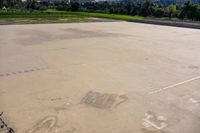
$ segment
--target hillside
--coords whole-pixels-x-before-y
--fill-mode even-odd
[[[155,0],[154,2],[158,4],[164,5],[177,4],[183,4],[189,0]],[[200,3],[200,0],[191,0],[195,3]]]
[[[189,0],[152,0],[153,2],[159,5],[163,5],[168,6],[166,5],[176,4],[181,5],[188,1]],[[108,1],[131,1],[137,3],[141,3],[145,0],[42,0],[45,1],[49,1],[53,2],[58,1],[73,1],[86,2],[97,1],[95,2]],[[200,5],[200,0],[191,0],[195,3],[199,3]]]

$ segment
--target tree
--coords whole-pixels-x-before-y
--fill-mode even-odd
[[[140,15],[144,16],[148,16],[152,15],[153,9],[153,4],[151,0],[145,0],[141,6],[140,13]]]
[[[32,10],[36,9],[36,0],[27,0],[26,3],[26,8],[30,10]]]
[[[164,9],[164,8],[157,7],[155,8],[154,9],[154,13],[152,14],[156,17],[160,17],[158,18],[164,17],[165,12]]]
[[[192,1],[188,1],[188,3],[187,1],[182,9],[179,17],[183,19],[186,18],[194,20],[200,20],[200,10],[198,5],[193,3]]]
[[[0,1],[0,8],[1,10],[3,6],[3,2],[5,1],[1,0]]]
[[[71,11],[78,11],[78,10],[80,6],[81,5],[77,2],[71,2],[70,5],[71,3],[71,8],[70,6]]]
[[[169,6],[168,9],[168,16],[171,18],[176,16],[176,11],[177,13],[176,7],[177,6],[173,4]]]

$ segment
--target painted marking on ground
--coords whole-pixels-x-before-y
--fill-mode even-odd
[[[195,77],[188,80],[183,81],[169,86],[156,90],[149,92],[148,95],[150,95],[162,92],[163,91],[168,89],[173,88],[177,86],[191,82],[196,80],[200,79],[200,76]]]
[[[146,128],[148,128],[152,127],[156,130],[161,130],[166,127],[167,127],[168,124],[166,122],[167,118],[163,116],[157,116],[153,113],[152,112],[148,113],[145,113],[145,118],[141,120],[143,120],[143,121],[142,125]]]
[[[38,131],[42,128],[46,129],[45,130],[45,132],[43,133],[49,133],[56,125],[57,121],[57,117],[55,116],[49,116],[47,117],[46,117],[42,120],[40,121],[29,130],[28,129],[27,133],[34,133]],[[47,126],[48,127],[45,126],[46,124]]]
[[[42,67],[40,68],[30,69],[13,72],[5,73],[0,73],[0,77],[9,76],[11,76],[17,74],[21,74],[31,72],[38,71],[46,69],[49,69],[46,67]]]

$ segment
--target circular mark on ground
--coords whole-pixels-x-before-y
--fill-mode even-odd
[[[38,132],[44,133],[48,133],[53,130],[54,126],[55,127],[57,123],[57,117],[55,116],[49,116],[47,117],[46,117],[41,120],[37,123],[30,129],[26,132],[29,133],[40,133]]]
[[[74,132],[79,133],[84,132],[84,130],[80,125],[79,123],[74,121],[68,120],[65,119],[65,122],[59,125],[58,124],[57,133],[76,133]]]

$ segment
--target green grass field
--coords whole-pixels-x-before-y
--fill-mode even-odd
[[[46,11],[31,11],[33,12],[27,11],[23,11],[25,12],[19,11],[0,11],[0,24],[8,24],[19,23],[17,24],[23,23],[21,24],[28,23],[57,23],[76,22],[86,22],[92,20],[91,18],[101,18],[106,19],[125,20],[132,20],[130,19],[142,20],[143,18],[144,17],[136,16],[121,15],[115,14],[110,14],[96,13],[82,12],[78,12],[60,11],[52,10],[48,10]]]

